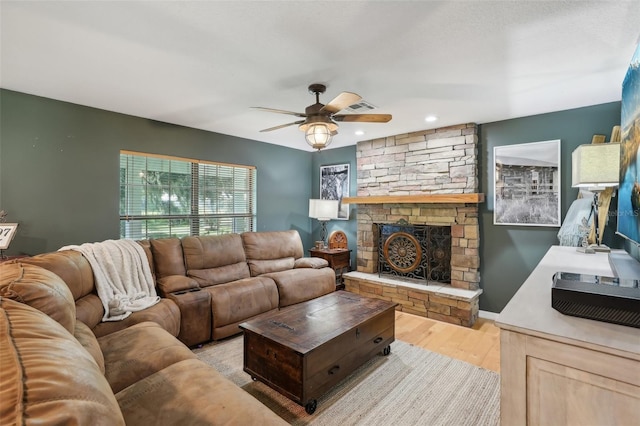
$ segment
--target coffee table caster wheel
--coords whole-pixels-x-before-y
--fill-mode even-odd
[[[258,379],[256,377],[252,376],[251,377],[252,381],[257,381]]]
[[[388,356],[391,352],[391,348],[389,344],[388,346],[385,347],[382,352],[384,356]]]
[[[317,407],[317,400],[314,399],[314,400],[309,401],[305,406],[305,410],[307,414],[313,414],[315,411]]]

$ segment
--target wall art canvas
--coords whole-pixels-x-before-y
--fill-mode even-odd
[[[560,140],[546,141],[494,147],[494,225],[548,226],[557,227],[561,226],[560,197]]]
[[[624,237],[640,245],[640,156],[638,155],[640,143],[640,43],[633,56],[622,86],[621,121],[621,151],[618,199],[617,231]]]
[[[320,166],[320,199],[339,200],[339,207],[338,218],[346,220],[349,219],[349,205],[342,204],[342,199],[349,196],[349,183],[350,179],[349,172],[349,163],[345,164]]]

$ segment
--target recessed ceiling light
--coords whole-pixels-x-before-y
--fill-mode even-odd
[[[355,135],[360,136],[364,135],[365,133],[364,131],[360,130],[356,130],[355,133]]]
[[[426,122],[433,122],[437,121],[438,117],[434,115],[427,115],[425,119]]]

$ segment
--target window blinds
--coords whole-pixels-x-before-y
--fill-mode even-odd
[[[209,162],[197,160],[121,151],[120,160],[120,238],[144,239],[151,238],[182,237],[189,235],[212,235],[230,233],[237,233],[254,230],[256,225],[256,167]]]

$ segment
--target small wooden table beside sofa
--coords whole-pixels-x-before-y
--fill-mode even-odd
[[[0,424],[22,424],[39,423],[108,425],[127,424],[181,425],[194,424],[287,424],[265,406],[197,358],[187,347],[240,333],[239,324],[249,319],[333,292],[335,288],[335,273],[322,258],[304,258],[300,237],[296,230],[163,239],[142,241],[161,301],[118,322],[101,322],[104,310],[96,292],[92,270],[88,262],[78,251],[66,250],[3,263],[0,267],[0,415]]]

